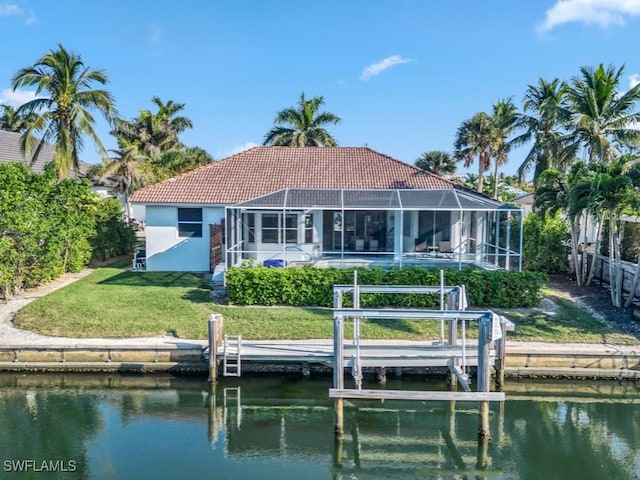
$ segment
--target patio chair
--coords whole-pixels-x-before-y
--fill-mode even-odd
[[[451,247],[451,242],[449,241],[440,241],[439,244],[439,253],[448,258],[450,258],[452,253],[454,253]]]

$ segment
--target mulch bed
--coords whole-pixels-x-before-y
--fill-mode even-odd
[[[600,287],[597,280],[593,282],[591,286],[578,286],[574,277],[567,275],[549,275],[549,286],[563,293],[571,300],[584,305],[588,306],[590,310],[600,315],[608,326],[620,332],[635,336],[636,338],[640,339],[640,321],[633,318],[633,308],[626,309],[614,307],[611,302],[610,293],[606,286]]]

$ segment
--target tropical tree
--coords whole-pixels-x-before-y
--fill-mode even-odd
[[[513,147],[519,145],[523,140],[519,137],[512,137],[515,132],[521,128],[520,118],[516,107],[511,99],[497,101],[493,106],[492,127],[493,132],[491,136],[493,140],[491,147],[491,154],[494,164],[494,187],[493,198],[498,200],[499,180],[499,168],[507,163],[509,159],[509,155]]]
[[[12,85],[14,90],[21,87],[36,87],[36,98],[20,106],[17,113],[27,116],[35,114],[36,118],[25,130],[22,137],[22,147],[27,158],[33,158],[45,142],[55,144],[53,160],[59,178],[66,177],[72,169],[79,171],[79,154],[84,144],[84,137],[88,136],[95,144],[100,152],[106,152],[94,128],[95,120],[92,111],[96,111],[109,119],[115,114],[114,101],[110,93],[105,90],[92,88],[95,83],[105,85],[108,81],[105,72],[86,67],[80,56],[68,51],[59,43],[57,50],[50,50],[32,66],[21,69],[13,76]],[[41,139],[36,138],[36,134],[41,134]]]
[[[203,149],[198,147],[190,147],[183,150],[172,150],[162,153],[151,161],[152,166],[156,169],[155,178],[158,181],[162,181],[177,175],[179,175],[208,164],[214,161],[213,157]]]
[[[120,139],[125,143],[121,145],[137,143],[143,151],[151,157],[155,157],[164,152],[183,148],[184,146],[179,139],[178,135],[187,129],[192,127],[192,122],[184,116],[176,116],[177,113],[184,109],[184,104],[176,103],[171,100],[165,103],[155,95],[151,101],[159,108],[156,113],[143,109],[137,117],[130,121],[119,118],[115,120],[111,134]]]
[[[584,149],[589,162],[599,162],[610,163],[620,154],[617,145],[637,144],[640,140],[640,131],[636,126],[640,119],[640,113],[634,111],[640,98],[640,84],[633,87],[623,94],[620,93],[620,79],[625,66],[615,69],[612,65],[605,69],[601,63],[597,68],[581,67],[580,75],[572,78],[566,92],[571,114],[569,128],[575,142]]]
[[[638,212],[640,208],[640,172],[636,169],[628,174],[624,174],[626,159],[618,159],[607,165],[597,164],[590,165],[590,169],[594,172],[590,179],[588,186],[590,193],[590,199],[597,212],[604,216],[608,227],[609,279],[612,304],[618,308],[622,303],[622,280],[623,272],[621,262],[621,246],[623,238],[622,217],[624,213]]]
[[[457,166],[451,155],[447,152],[437,150],[422,153],[419,158],[415,162],[415,166],[426,171],[440,176],[451,175],[455,174]]]
[[[534,208],[543,214],[555,216],[558,211],[562,212],[569,224],[569,230],[571,241],[571,252],[572,268],[576,275],[577,285],[583,285],[583,279],[579,257],[579,238],[581,227],[582,209],[574,204],[575,198],[571,194],[573,186],[584,170],[584,163],[572,167],[571,173],[565,173],[555,169],[546,169],[538,179],[538,185],[535,192]]]
[[[568,167],[568,162],[574,158],[574,151],[567,149],[568,139],[563,127],[569,117],[569,112],[566,105],[567,84],[556,78],[550,81],[539,79],[537,85],[529,85],[525,93],[520,123],[527,129],[519,141],[524,142],[533,140],[532,146],[517,172],[520,179],[524,178],[525,174],[533,170],[533,180],[534,186],[542,172],[547,169],[552,168],[565,172]]]
[[[477,192],[483,193],[483,180],[484,172],[489,170],[491,163],[491,149],[494,142],[493,136],[492,117],[482,111],[475,114],[472,118],[464,121],[460,126],[457,131],[454,143],[454,158],[458,161],[463,161],[465,169],[469,167],[477,156],[478,162],[478,175]]]
[[[154,179],[150,164],[149,165],[150,158],[145,152],[141,151],[137,143],[129,143],[121,139],[122,148],[110,151],[115,155],[104,160],[100,170],[100,175],[102,179],[111,178],[115,181],[116,187],[116,191],[124,196],[125,204],[125,215],[128,221],[132,216],[131,205],[129,199],[132,192],[150,182]]]
[[[275,126],[265,135],[263,145],[292,146],[296,147],[309,146],[318,146],[333,147],[337,146],[337,142],[327,131],[324,126],[328,124],[337,124],[341,122],[340,118],[330,112],[319,112],[319,108],[324,104],[323,96],[306,99],[304,93],[302,93],[297,107],[289,107],[278,112],[274,121]]]
[[[18,133],[24,132],[34,121],[36,117],[35,113],[25,114],[21,114],[13,107],[9,105],[0,105],[0,130]]]

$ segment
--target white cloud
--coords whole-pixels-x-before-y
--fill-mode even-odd
[[[640,84],[640,74],[633,74],[628,77],[629,79],[629,87],[630,89],[634,87],[639,84]]]
[[[0,91],[0,104],[9,105],[16,108],[27,102],[32,100],[36,98],[35,91],[21,90],[14,90],[7,88]]]
[[[546,11],[545,20],[538,27],[539,31],[543,32],[552,30],[555,26],[573,22],[581,22],[588,25],[597,25],[601,27],[608,27],[614,25],[621,26],[625,24],[625,18],[629,16],[635,16],[640,15],[640,0],[558,0],[556,4]]]
[[[233,147],[229,151],[223,152],[219,152],[218,158],[223,159],[221,158],[226,158],[254,147],[259,145],[251,141],[247,142]]]
[[[28,13],[28,15],[25,21],[26,26],[30,26],[36,23],[37,21],[35,13],[32,9]]]
[[[23,15],[24,11],[17,5],[13,4],[0,4],[0,16],[19,16]]]
[[[148,28],[148,39],[151,44],[156,45],[162,43],[164,35],[165,30],[161,25],[157,24],[149,24],[147,28]]]
[[[370,79],[373,76],[375,76],[392,67],[398,65],[408,63],[410,63],[414,60],[407,58],[403,57],[399,55],[393,55],[382,60],[376,63],[370,65],[365,68],[362,73],[360,79],[365,81]]]

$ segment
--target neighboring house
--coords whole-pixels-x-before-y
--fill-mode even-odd
[[[535,197],[534,193],[526,193],[518,197],[511,202],[516,205],[522,209],[524,217],[528,216],[532,212],[534,203]]]
[[[0,130],[0,162],[13,162],[24,163],[29,166],[32,171],[36,173],[43,173],[45,165],[53,161],[54,150],[54,146],[47,143],[43,144],[38,153],[33,160],[27,161],[21,149],[21,134],[17,133]],[[112,185],[108,180],[103,182],[95,179],[90,179],[92,184],[92,191],[102,197],[113,196],[119,198]],[[84,176],[91,165],[80,161],[80,177]],[[69,176],[76,176],[76,172],[72,171]]]
[[[270,147],[254,148],[136,192],[132,198],[132,203],[146,206],[146,268],[155,271],[213,271],[218,264],[235,265],[249,258],[268,265],[301,264],[368,258],[397,263],[441,259],[459,262],[489,263],[510,268],[519,268],[521,248],[509,249],[506,245],[521,245],[520,210],[500,203],[459,186],[449,181],[367,148],[351,147]],[[514,218],[518,227],[512,227]]]
[[[36,173],[42,173],[46,164],[50,163],[53,159],[54,151],[53,145],[48,144],[44,144],[33,161],[27,162],[21,148],[21,134],[17,133],[0,130],[0,162],[21,162],[29,165],[32,171]]]

